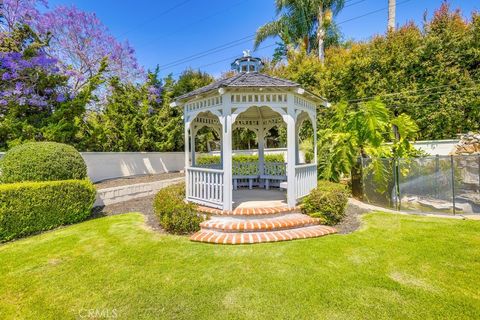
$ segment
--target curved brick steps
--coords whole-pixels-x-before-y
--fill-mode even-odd
[[[214,230],[204,229],[194,234],[190,239],[194,241],[218,244],[248,244],[268,242],[273,242],[318,237],[334,233],[336,233],[336,229],[327,226],[319,225],[313,225],[315,226],[310,226],[292,229],[260,232],[219,232]]]
[[[198,206],[197,209],[200,212],[220,216],[245,216],[270,215],[284,213],[299,212],[302,208],[298,207],[289,208],[285,206],[281,207],[274,207],[252,208],[236,208],[231,211],[226,211],[219,209],[202,206]]]
[[[297,228],[315,225],[319,224],[319,219],[313,218],[303,214],[295,213],[291,213],[269,218],[253,219],[255,218],[226,218],[216,217],[211,220],[205,221],[200,224],[201,228],[220,232],[249,232],[272,231]]]

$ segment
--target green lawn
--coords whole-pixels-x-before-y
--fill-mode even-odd
[[[129,214],[97,219],[0,246],[0,318],[54,318],[58,319],[118,316],[123,319],[152,318],[179,319],[376,319],[429,319],[436,318],[453,319],[480,318],[480,222],[405,216],[376,213],[365,216],[363,229],[349,235],[334,235],[322,238],[288,242],[241,246],[221,246],[189,242],[185,237],[160,235],[145,228],[142,214]]]

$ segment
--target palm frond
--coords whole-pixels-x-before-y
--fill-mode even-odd
[[[271,37],[279,36],[281,35],[284,28],[284,19],[281,18],[281,19],[267,23],[259,28],[258,29],[255,36],[254,46],[254,50],[258,49],[259,45],[267,39]]]

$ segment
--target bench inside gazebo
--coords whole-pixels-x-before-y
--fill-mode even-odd
[[[190,238],[195,241],[219,243],[249,243],[284,240],[317,236],[334,232],[332,228],[318,225],[318,220],[300,214],[296,204],[317,185],[317,153],[314,147],[313,163],[300,163],[299,131],[304,121],[310,121],[315,134],[316,131],[316,110],[318,106],[324,106],[328,104],[326,100],[303,89],[298,84],[288,80],[272,77],[259,72],[262,64],[260,59],[252,57],[246,51],[243,58],[236,59],[231,66],[237,72],[234,76],[220,80],[179,97],[172,105],[184,108],[185,145],[186,200],[199,204],[199,210],[211,214],[212,218],[202,224],[202,230]],[[220,138],[220,164],[208,165],[196,165],[195,136],[203,127],[208,127],[215,131]],[[258,147],[258,162],[232,162],[232,131],[237,128],[246,128],[256,133]],[[285,125],[287,130],[287,152],[284,162],[265,162],[265,136],[272,127]],[[312,140],[316,146],[316,133]]]

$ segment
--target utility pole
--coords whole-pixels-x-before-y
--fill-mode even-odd
[[[396,16],[396,0],[388,0],[388,26],[387,30],[390,32],[391,31],[395,31],[395,27],[396,19],[395,14]]]

